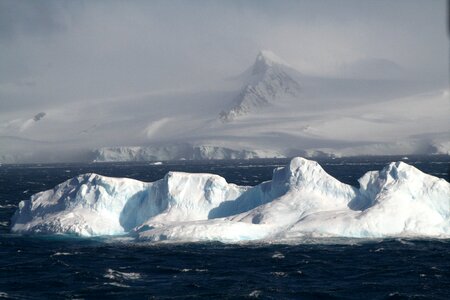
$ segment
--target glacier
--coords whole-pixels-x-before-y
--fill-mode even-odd
[[[317,162],[297,157],[284,167],[275,169],[271,180],[252,187],[227,183],[225,179],[217,175],[170,172],[162,179],[149,183],[127,178],[112,178],[95,174],[80,175],[58,185],[53,189],[34,194],[30,200],[21,201],[11,221],[11,232],[31,234],[73,234],[81,236],[122,235],[127,234],[139,241],[155,242],[160,241],[180,242],[217,241],[232,243],[247,241],[269,242],[276,241],[297,241],[303,238],[342,237],[353,238],[418,237],[450,238],[450,182],[424,173],[414,167],[403,162],[393,162],[381,170],[368,172],[359,179],[359,188],[341,182],[325,172]]]
[[[265,150],[233,149],[226,147],[207,145],[194,145],[187,143],[175,143],[167,145],[140,146],[128,147],[130,146],[117,147],[104,147],[97,149],[92,153],[94,157],[93,162],[114,162],[137,161],[156,161],[160,160],[164,161],[175,160],[217,160],[240,159],[273,158],[284,158],[285,155],[276,151]]]

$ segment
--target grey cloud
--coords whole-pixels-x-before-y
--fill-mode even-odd
[[[46,0],[24,1],[2,0],[0,6],[0,92],[2,111],[98,98],[127,96],[162,89],[176,89],[191,85],[207,87],[211,80],[235,75],[250,65],[259,49],[270,49],[302,71],[326,74],[338,69],[341,65],[371,58],[388,60],[416,74],[445,77],[448,63],[448,42],[446,38],[445,1],[333,1],[329,0],[315,1],[199,1],[56,1]]]
[[[0,3],[0,39],[11,39],[15,36],[20,34],[29,35],[47,35],[53,33],[64,32],[66,29],[67,16],[77,8],[75,4],[67,1],[45,0],[26,1],[2,0]]]

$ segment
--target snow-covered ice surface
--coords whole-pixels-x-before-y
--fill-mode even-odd
[[[444,180],[424,173],[414,167],[402,162],[391,163],[380,171],[368,172],[359,179],[359,188],[342,183],[325,172],[317,162],[296,157],[286,167],[274,169],[272,180],[252,187],[229,184],[219,175],[170,172],[163,179],[150,183],[130,179],[106,177],[94,174],[80,175],[57,186],[53,189],[35,194],[28,201],[22,201],[11,222],[14,233],[74,234],[84,236],[113,235],[129,234],[141,241],[171,241],[176,242],[213,241],[230,242],[255,241],[259,242],[298,241],[307,238],[341,237],[352,238],[417,237],[450,238],[450,184]]]

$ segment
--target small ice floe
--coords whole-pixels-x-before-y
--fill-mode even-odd
[[[7,221],[2,221],[4,222],[0,222],[0,226],[6,226],[4,227],[9,226],[9,222]]]
[[[160,161],[156,161],[158,162],[153,162],[149,164],[151,165],[160,165],[164,164]]]

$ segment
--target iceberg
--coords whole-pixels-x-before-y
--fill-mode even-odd
[[[83,236],[116,235],[128,234],[141,241],[168,241],[183,242],[206,241],[236,242],[247,241],[289,241],[312,237],[380,238],[387,237],[419,237],[450,238],[450,185],[447,181],[424,173],[414,167],[403,162],[393,162],[380,171],[370,171],[359,179],[360,188],[345,184],[326,173],[317,162],[297,157],[284,167],[275,169],[271,180],[252,187],[227,183],[225,179],[217,175],[170,172],[162,179],[150,183],[124,178],[113,178],[92,174],[80,175],[58,185],[53,189],[35,194],[30,200],[22,201],[12,219],[12,231],[17,233],[72,234]]]

